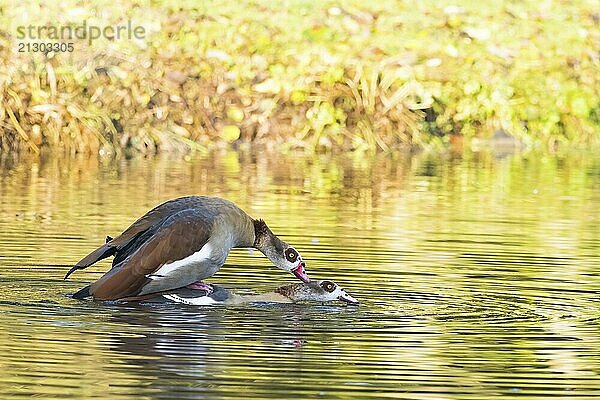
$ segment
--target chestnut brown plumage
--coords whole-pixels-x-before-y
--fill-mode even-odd
[[[102,300],[112,300],[135,297],[179,288],[214,275],[223,264],[232,247],[254,247],[260,250],[279,268],[293,273],[302,280],[309,281],[304,271],[304,263],[295,249],[275,236],[263,220],[254,220],[233,203],[224,199],[200,196],[189,196],[168,201],[154,208],[136,221],[120,235],[114,238],[107,237],[107,242],[89,254],[72,267],[64,279],[76,270],[83,269],[107,257],[114,256],[112,268],[98,280],[75,294],[76,298],[90,296]],[[291,251],[297,256],[289,257]]]

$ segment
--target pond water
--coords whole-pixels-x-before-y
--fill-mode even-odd
[[[2,159],[0,170],[0,397],[117,398],[344,398],[464,399],[501,397],[540,398],[600,395],[600,157],[591,155],[500,154],[489,152],[334,157],[220,152],[187,160],[169,157],[110,160],[87,158]],[[113,304],[76,301],[66,296],[98,277],[110,266],[108,261],[74,274],[68,282],[62,279],[69,267],[111,235],[117,234],[138,217],[163,200],[190,194],[214,195],[231,199],[253,216],[265,219],[273,230],[303,253],[311,278],[335,280],[362,302],[358,308],[335,304],[285,305],[262,304],[204,308],[184,305]],[[209,281],[247,293],[262,293],[295,280],[273,266],[259,253],[240,249],[231,253],[224,267]]]

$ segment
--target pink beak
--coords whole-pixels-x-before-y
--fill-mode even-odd
[[[355,305],[359,304],[359,301],[350,295],[344,292],[341,293],[343,294],[339,296],[338,299],[349,304],[353,304]]]
[[[301,280],[306,283],[308,283],[311,281],[305,271],[305,263],[301,262],[296,268],[291,271],[295,276]]]

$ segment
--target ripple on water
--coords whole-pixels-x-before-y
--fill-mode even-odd
[[[578,179],[598,166],[597,158],[566,159],[559,165],[516,155],[498,161],[483,155],[442,161],[421,156],[359,164],[347,159],[273,161],[275,166],[294,165],[283,169],[259,167],[254,161],[235,157],[198,159],[182,165],[159,159],[126,160],[116,165],[68,160],[65,169],[54,161],[0,175],[0,366],[0,396],[5,399],[25,397],[174,398],[383,398],[434,399],[591,397],[600,394],[600,281],[596,269],[600,246],[598,234],[600,199],[593,181]],[[203,308],[174,304],[123,304],[76,301],[66,296],[101,275],[110,265],[106,262],[62,280],[69,267],[110,234],[115,235],[147,209],[162,200],[191,192],[216,194],[233,199],[253,215],[265,218],[273,229],[302,252],[313,279],[333,279],[361,301],[359,308],[330,304],[294,305],[261,304]],[[267,292],[294,279],[271,267],[260,253],[236,250],[213,281],[246,293]],[[422,163],[441,163],[429,177],[416,176]],[[568,197],[569,208],[557,192],[578,193]],[[531,187],[554,187],[532,195]]]

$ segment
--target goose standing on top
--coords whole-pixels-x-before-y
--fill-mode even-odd
[[[224,263],[231,249],[235,247],[252,247],[261,251],[276,267],[292,273],[304,282],[310,282],[301,256],[294,248],[274,235],[263,220],[255,220],[233,203],[225,199],[201,196],[189,196],[171,200],[157,206],[136,221],[116,238],[107,237],[106,243],[90,253],[71,268],[64,279],[76,270],[84,269],[102,259],[113,256],[112,268],[96,281],[73,295],[76,299],[91,296],[98,300],[128,300],[154,293],[159,293],[183,287],[211,290],[209,286],[201,281],[214,275]]]

